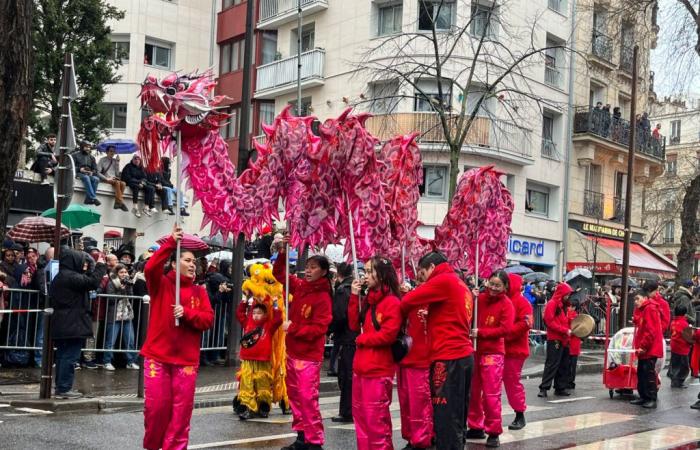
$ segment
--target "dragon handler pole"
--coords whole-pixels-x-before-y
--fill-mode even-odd
[[[182,147],[181,136],[181,131],[178,129],[177,134],[176,183],[176,208],[175,223],[177,227],[181,227],[181,211],[179,207],[181,203],[181,198],[182,194],[181,189],[182,176],[181,171],[181,151]],[[176,306],[180,306],[181,302],[180,293],[180,282],[181,270],[180,266],[181,248],[181,240],[178,238],[176,248],[176,281],[175,279],[176,289],[175,302]],[[175,318],[175,325],[179,327],[179,319]]]

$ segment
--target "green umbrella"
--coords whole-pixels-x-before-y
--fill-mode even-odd
[[[72,229],[80,228],[100,222],[101,214],[92,208],[79,204],[71,204],[62,212],[62,223]],[[45,217],[56,218],[56,208],[51,208],[41,213],[41,216]]]

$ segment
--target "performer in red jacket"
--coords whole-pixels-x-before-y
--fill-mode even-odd
[[[193,285],[196,267],[196,258],[191,251],[181,250],[180,260],[176,261],[176,241],[182,238],[182,229],[174,227],[171,237],[154,253],[145,266],[145,273],[148,290],[151,294],[150,315],[146,340],[140,353],[144,356],[144,417],[145,433],[143,443],[144,448],[151,450],[183,450],[187,448],[200,355],[201,334],[213,325],[214,316],[205,287]],[[180,291],[181,305],[175,306],[176,263],[181,265]],[[163,267],[168,259],[167,273],[163,274]],[[179,318],[179,326],[175,326],[175,318]]]
[[[570,394],[567,390],[569,379],[568,375],[569,357],[569,337],[571,333],[567,311],[569,304],[569,298],[573,290],[567,283],[560,283],[556,288],[552,297],[545,306],[544,319],[547,329],[546,360],[542,380],[539,389],[538,397],[547,397],[547,392],[554,381],[555,396],[569,396]]]
[[[650,299],[645,291],[641,290],[634,293],[635,305],[634,319],[635,323],[634,348],[638,358],[637,373],[637,389],[640,397],[629,403],[651,409],[656,408],[657,392],[657,378],[655,367],[657,359],[663,356],[663,341],[658,337],[661,333],[661,321],[658,309],[654,301]]]
[[[238,307],[237,318],[243,329],[240,354],[241,366],[238,374],[239,384],[239,393],[234,399],[234,407],[241,420],[247,420],[258,414],[262,417],[268,417],[273,396],[272,390],[273,374],[271,362],[272,348],[272,337],[282,323],[282,314],[275,299],[273,303],[272,317],[268,317],[268,313],[266,305],[262,303],[254,303],[253,299],[247,300],[243,299]]]
[[[430,393],[430,348],[427,327],[428,305],[422,305],[413,308],[408,312],[406,320],[406,332],[412,339],[412,346],[407,355],[400,361],[397,376],[397,389],[400,405],[402,437],[408,442],[407,447],[414,449],[430,448],[434,436],[433,427],[433,414]],[[424,281],[419,279],[417,283],[421,284]]]
[[[414,308],[423,305],[428,305],[427,327],[430,345],[430,357],[431,361],[430,378],[436,448],[443,450],[462,450],[466,415],[465,410],[468,401],[473,361],[473,349],[469,331],[472,314],[472,296],[467,287],[459,278],[442,254],[438,252],[430,252],[421,258],[418,265],[418,276],[427,281],[404,296],[400,305],[403,316],[407,317]]]
[[[353,280],[348,311],[348,320],[351,330],[361,333],[356,340],[356,351],[353,364],[352,407],[358,450],[393,450],[390,406],[392,399],[393,380],[396,368],[391,349],[401,328],[402,318],[399,306],[399,287],[396,272],[389,260],[380,256],[374,256],[365,266],[367,297],[363,298],[360,307],[360,292],[363,286],[363,280]]]
[[[480,439],[486,437],[484,430],[488,435],[486,447],[500,447],[499,437],[502,432],[501,399],[501,389],[503,378],[505,347],[504,339],[512,329],[514,314],[513,304],[506,294],[509,290],[509,275],[503,270],[498,270],[489,277],[487,291],[478,295],[477,327],[472,332],[472,336],[476,338],[476,354],[471,384],[471,394],[469,406],[467,439]]]
[[[531,303],[522,295],[522,276],[515,274],[509,274],[509,297],[514,307],[514,322],[510,332],[505,338],[505,347],[506,351],[504,365],[503,380],[508,402],[516,414],[514,421],[509,425],[509,429],[514,430],[522,429],[526,424],[524,413],[527,407],[525,390],[521,380],[522,369],[525,361],[529,356],[529,332],[533,323],[533,312]]]
[[[324,442],[324,430],[319,405],[320,372],[322,366],[326,332],[332,319],[331,306],[331,283],[329,277],[330,264],[324,256],[316,255],[308,257],[305,268],[305,275],[303,279],[293,275],[289,276],[289,294],[294,297],[289,305],[288,320],[281,326],[286,332],[286,346],[287,354],[286,367],[287,373],[286,384],[293,415],[292,429],[298,432],[297,440],[282,450],[314,450],[321,449]],[[288,237],[284,237],[280,251],[273,267],[273,275],[282,284],[285,280],[285,254]]]
[[[682,333],[689,325],[686,315],[688,310],[684,304],[675,305],[674,312],[674,317],[671,323],[671,337],[670,341],[671,355],[670,367],[671,379],[671,388],[688,388],[684,383],[690,371],[689,362],[689,356],[691,349],[691,345],[683,338]]]

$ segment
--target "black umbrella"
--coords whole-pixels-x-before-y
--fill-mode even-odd
[[[650,272],[638,272],[638,273],[634,275],[634,278],[641,280],[643,280],[660,281],[661,277],[658,274]]]
[[[548,274],[540,272],[533,272],[524,275],[522,279],[526,282],[541,282],[548,281],[552,279],[552,276]]]
[[[522,275],[527,274],[535,272],[534,271],[528,267],[521,265],[514,265],[504,268],[505,272],[510,273]]]
[[[615,287],[621,287],[622,285],[622,278],[616,278],[610,281],[610,286]],[[628,287],[630,287],[634,288],[638,287],[638,283],[636,283],[632,278],[628,278]]]

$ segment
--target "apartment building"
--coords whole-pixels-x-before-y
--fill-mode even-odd
[[[621,1],[577,0],[576,48],[580,53],[575,63],[573,136],[570,162],[569,225],[567,240],[567,271],[582,266],[592,269],[597,275],[614,277],[621,275],[627,176],[633,176],[632,244],[630,254],[631,274],[640,271],[653,271],[665,276],[672,276],[675,271],[673,263],[645,244],[642,217],[642,195],[664,171],[667,140],[662,134],[652,139],[650,122],[643,118],[639,123],[633,175],[628,173],[628,148],[630,136],[630,112],[632,89],[632,57],[634,44],[639,46],[639,79],[636,102],[636,112],[640,115],[649,112],[650,100],[654,98],[652,79],[649,69],[650,51],[655,44],[657,29],[655,21],[656,10],[642,12],[625,9]]]

